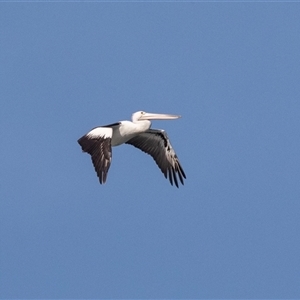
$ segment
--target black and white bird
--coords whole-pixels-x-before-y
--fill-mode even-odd
[[[143,111],[137,111],[132,116],[132,121],[122,121],[104,126],[96,127],[80,138],[78,142],[81,147],[83,152],[87,152],[91,156],[94,167],[101,184],[106,182],[108,171],[111,165],[112,153],[112,147],[120,145],[125,143],[133,146],[152,156],[158,166],[166,178],[168,178],[171,184],[175,183],[178,188],[178,178],[183,186],[186,176],[174,150],[165,131],[158,129],[150,129],[151,125],[150,120],[167,120],[180,118],[180,115],[161,114],[147,113]]]

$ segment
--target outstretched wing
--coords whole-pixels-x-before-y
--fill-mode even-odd
[[[181,166],[177,156],[174,150],[171,145],[168,137],[165,131],[161,130],[150,129],[132,138],[125,143],[130,144],[139,149],[152,156],[158,166],[161,170],[165,177],[168,178],[172,186],[174,181],[175,184],[178,188],[178,177],[182,185],[184,184],[183,178],[187,178]]]
[[[92,159],[93,164],[98,177],[101,184],[105,183],[107,178],[107,174],[111,163],[112,155],[111,146],[111,142],[113,131],[113,129],[109,127],[96,127],[86,134],[79,139],[78,142],[81,147],[83,152],[86,152],[90,154]]]

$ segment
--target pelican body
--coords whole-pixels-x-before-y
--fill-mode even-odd
[[[92,159],[93,164],[101,185],[106,182],[108,171],[111,164],[112,154],[112,147],[121,145],[125,143],[133,146],[152,156],[158,166],[166,178],[168,178],[171,184],[175,183],[178,188],[178,177],[183,186],[186,176],[175,152],[172,147],[168,137],[164,130],[154,129],[150,129],[151,125],[151,120],[168,120],[180,118],[180,115],[163,114],[147,113],[143,111],[137,111],[132,116],[132,121],[122,121],[104,126],[96,127],[80,138],[78,142],[81,147],[83,152],[90,154]]]

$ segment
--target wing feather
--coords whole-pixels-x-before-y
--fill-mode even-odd
[[[91,155],[93,165],[98,177],[101,184],[104,184],[106,181],[109,168],[110,168],[112,156],[111,144],[112,132],[112,128],[104,127],[96,127],[86,134],[79,139],[78,142],[82,149],[82,151],[87,153]]]
[[[178,177],[182,185],[184,184],[184,179],[186,176],[175,152],[171,145],[168,137],[165,131],[153,129],[150,129],[132,138],[128,141],[126,143],[134,146],[135,147],[152,156],[158,166],[166,178],[170,181],[171,185],[175,184],[177,188],[179,186],[178,181]]]

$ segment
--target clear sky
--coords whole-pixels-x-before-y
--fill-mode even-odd
[[[0,297],[5,298],[300,298],[300,292],[300,67],[300,3],[195,3],[138,3],[62,2],[58,3],[0,3],[0,100],[1,159],[0,177]],[[166,129],[187,176],[186,184],[178,189],[171,186],[149,156],[128,144],[113,148],[113,159],[106,185],[100,186],[88,154],[83,154],[76,140],[93,127],[131,118],[131,114],[139,110],[183,115],[181,119],[169,121],[154,121],[152,127]]]

